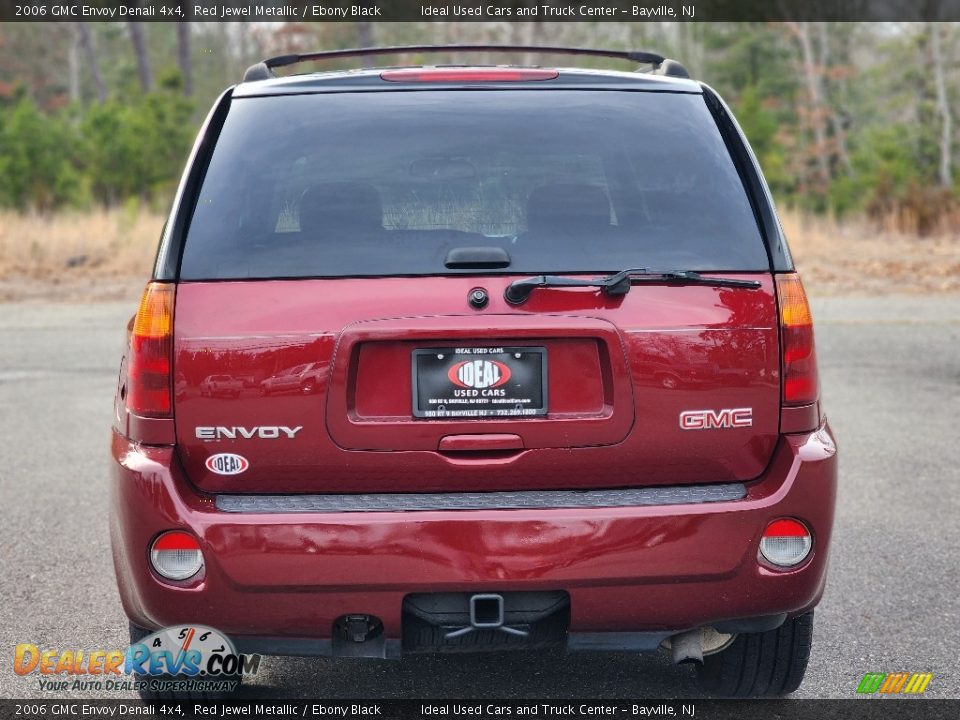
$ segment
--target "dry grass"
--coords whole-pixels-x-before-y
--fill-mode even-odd
[[[119,209],[111,211],[71,212],[51,215],[0,213],[0,300],[49,298],[79,300],[125,299],[137,294],[150,273],[164,218],[154,213]]]
[[[797,266],[811,294],[850,294],[945,293],[960,292],[960,233],[956,232],[924,237],[875,230],[864,221],[837,222],[833,220],[785,212],[781,218]]]
[[[148,276],[164,218],[156,213],[119,210],[84,213],[72,212],[49,216],[0,212],[0,299],[64,299],[79,300],[128,299],[136,296]],[[839,222],[787,212],[781,217],[797,264],[811,294],[939,293],[960,292],[960,233],[921,238],[873,230],[864,222]]]
[[[7,212],[0,214],[0,277],[25,276],[38,279],[62,278],[66,275],[82,275],[115,277],[137,275],[144,278],[149,273],[164,219],[159,215],[142,212],[118,210],[110,211],[101,210],[89,213],[72,212],[54,215],[20,214]]]

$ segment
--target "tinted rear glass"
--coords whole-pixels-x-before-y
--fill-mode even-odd
[[[508,252],[511,264],[497,273],[600,272],[631,268],[758,271],[768,269],[767,255],[743,186],[702,96],[692,94],[598,91],[508,90],[345,93],[235,99],[213,154],[191,222],[181,266],[183,280],[424,274],[451,274],[444,262],[452,248],[497,246]]]

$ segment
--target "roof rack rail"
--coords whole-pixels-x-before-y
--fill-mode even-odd
[[[408,53],[461,52],[512,52],[581,55],[616,58],[653,66],[654,73],[677,77],[688,78],[689,74],[684,66],[659,54],[645,51],[628,51],[574,47],[507,45],[419,45],[372,47],[319,51],[307,53],[282,55],[264,60],[248,68],[244,75],[243,83],[277,77],[273,72],[274,68],[288,66],[302,62],[368,56]]]

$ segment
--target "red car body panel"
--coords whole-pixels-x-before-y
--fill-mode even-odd
[[[212,497],[191,486],[170,447],[149,448],[113,435],[113,508],[114,559],[124,607],[133,622],[149,628],[187,621],[212,625],[232,635],[329,638],[334,619],[346,613],[369,613],[382,619],[387,638],[399,638],[402,599],[409,592],[565,589],[571,597],[570,632],[681,630],[736,618],[802,613],[817,604],[824,584],[836,486],[836,447],[826,424],[815,432],[782,438],[764,475],[749,485],[747,498],[730,502],[649,507],[395,513],[328,513],[233,514],[217,511]],[[198,536],[207,563],[201,576],[179,583],[163,581],[150,569],[146,550],[158,533],[173,528],[187,529]],[[799,518],[813,530],[813,552],[801,566],[788,572],[772,570],[757,560],[760,535],[767,522],[783,516]]]
[[[212,626],[262,653],[363,655],[370,638],[405,644],[421,620],[429,626],[427,650],[476,629],[503,640],[476,617],[475,594],[563,597],[559,638],[594,637],[594,646],[652,650],[673,634],[710,626],[724,634],[767,632],[815,607],[824,588],[837,482],[836,446],[820,407],[810,311],[758,165],[728,109],[711,89],[688,80],[650,75],[562,72],[551,84],[591,95],[560,95],[571,108],[596,116],[603,88],[630,102],[604,118],[671,117],[669,108],[684,108],[684,120],[643,158],[627,158],[636,130],[623,126],[623,142],[576,155],[583,133],[565,104],[553,108],[564,129],[533,171],[527,145],[503,148],[495,164],[483,165],[490,146],[541,124],[542,106],[518,94],[491,106],[497,115],[478,125],[477,177],[504,186],[488,217],[469,219],[479,206],[466,191],[459,219],[429,212],[466,167],[455,152],[426,175],[403,153],[419,131],[422,158],[433,158],[434,140],[410,86],[382,82],[377,72],[305,76],[241,86],[221,97],[205,125],[181,184],[119,375],[113,439],[111,537],[120,597],[132,624],[147,629],[188,622]],[[362,119],[372,112],[350,104],[388,85],[412,120],[405,126],[383,111],[402,140],[370,145],[372,159],[392,158],[383,171],[361,163],[347,172],[285,133],[283,153],[245,143],[245,129],[275,116],[257,109],[260,95],[297,95],[276,106],[301,113],[305,133],[322,114],[298,99],[304,93]],[[414,400],[418,361],[435,362],[436,405],[457,382],[448,348],[512,348],[496,360],[497,373],[521,375],[523,348],[541,364],[519,385],[549,399],[524,417],[429,417]],[[149,548],[159,535],[174,529],[194,534],[203,556],[203,568],[185,581],[164,580],[152,567]],[[776,567],[760,553],[761,536],[771,521],[799,519],[811,532],[810,554]],[[469,626],[450,632],[442,613],[404,609],[432,592],[469,603]],[[515,98],[528,121],[510,135],[499,128]],[[221,375],[236,379],[230,393],[205,392],[204,380]],[[371,133],[327,147],[326,154],[362,149]],[[504,298],[508,286],[522,278],[530,297]],[[656,502],[611,501],[649,491]],[[641,263],[657,269],[599,276]],[[205,186],[219,153],[221,179]],[[400,509],[412,498],[426,498],[424,509]],[[256,151],[264,173],[244,164]],[[362,625],[367,636],[342,627],[343,621]]]
[[[247,282],[181,283],[177,291],[174,365],[188,387],[175,402],[178,457],[191,481],[205,491],[244,493],[458,491],[616,487],[747,480],[760,476],[769,461],[780,432],[779,348],[776,299],[770,275],[724,275],[761,281],[760,290],[704,287],[637,286],[624,298],[610,298],[597,291],[540,290],[518,310],[501,297],[512,277],[397,278]],[[547,347],[550,413],[544,418],[425,420],[411,418],[410,352],[417,347],[472,345],[534,345]],[[309,392],[262,394],[247,388],[237,398],[201,397],[200,380],[218,371],[265,377],[305,362],[329,366]],[[752,426],[697,433],[682,429],[677,418],[686,410],[751,407]],[[491,434],[514,435],[522,447],[484,457],[474,452],[439,451],[446,437]],[[196,427],[266,426],[303,427],[293,438],[200,440]],[[250,460],[250,470],[237,476],[218,476],[205,469],[206,458],[217,452],[237,452]],[[467,307],[468,292],[479,284],[488,289],[492,303],[480,313]],[[682,368],[698,366],[696,380],[685,379]],[[385,474],[383,451],[395,451]]]

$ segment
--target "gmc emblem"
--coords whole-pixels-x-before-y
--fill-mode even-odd
[[[679,425],[682,430],[702,430],[722,428],[752,427],[752,408],[735,408],[737,409],[705,410],[693,410],[681,412],[679,416]]]

